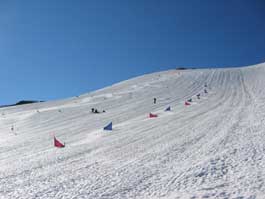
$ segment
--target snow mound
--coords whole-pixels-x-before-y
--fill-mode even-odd
[[[117,199],[132,198],[187,198],[191,199],[204,198],[264,198],[265,194],[265,78],[265,63],[249,67],[222,69],[172,70],[137,77],[91,93],[64,100],[39,103],[0,109],[0,198],[26,198],[113,198]],[[66,144],[64,148],[59,149],[53,146],[53,135]],[[113,131],[104,131],[102,127],[113,121]],[[91,113],[91,108],[97,108],[101,113]],[[188,99],[193,99],[188,107],[184,104]],[[149,113],[157,114],[157,118],[149,118]],[[170,111],[164,111],[168,106],[172,107]],[[200,100],[195,96],[200,93]],[[154,105],[153,98],[158,99]]]

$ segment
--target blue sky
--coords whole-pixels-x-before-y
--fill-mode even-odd
[[[101,88],[129,78],[151,72],[171,69],[178,66],[195,67],[222,67],[248,65],[265,62],[265,0],[141,0],[32,0],[0,0],[0,67],[1,71],[0,86],[1,91],[0,104],[8,104],[24,99],[48,100],[59,99],[77,95]]]

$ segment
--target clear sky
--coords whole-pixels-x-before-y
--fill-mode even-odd
[[[265,62],[265,0],[259,0],[24,0],[0,0],[0,67],[1,71],[0,86],[1,91],[0,104],[10,104],[22,99],[47,100],[59,99],[77,95],[101,88],[132,77],[156,71],[171,69],[177,67],[222,67],[248,65]]]

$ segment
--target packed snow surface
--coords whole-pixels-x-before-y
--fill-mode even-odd
[[[7,199],[21,198],[25,199],[36,198],[87,198],[91,199],[162,198],[187,198],[191,199],[204,198],[245,198],[252,199],[265,197],[265,63],[250,67],[221,69],[172,70],[150,74],[128,80],[100,90],[69,99],[5,108],[0,109],[0,198]],[[53,143],[53,136],[65,144],[65,148],[54,148]],[[106,131],[102,128],[113,121],[113,131]],[[91,108],[95,108],[106,113],[91,113]],[[192,98],[191,106],[184,106],[185,101]],[[158,114],[157,118],[149,118],[149,113]],[[170,105],[171,111],[164,111]],[[200,93],[200,100],[195,96]],[[153,98],[158,99],[155,105]],[[203,92],[206,88],[208,93]]]

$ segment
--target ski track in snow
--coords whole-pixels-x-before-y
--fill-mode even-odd
[[[173,70],[146,75],[122,82],[97,91],[68,99],[0,109],[0,198],[6,199],[25,198],[97,198],[104,199],[113,198],[117,199],[132,198],[187,198],[191,199],[208,198],[231,198],[244,199],[265,198],[265,107],[264,103],[265,97],[264,85],[265,63],[254,66],[242,68],[189,70],[182,71]],[[53,135],[67,144],[63,149],[53,148]],[[111,121],[113,122],[113,131],[103,131],[103,127]],[[91,107],[106,111],[106,113],[94,114],[90,113]],[[184,106],[184,102],[192,97],[191,106]],[[149,113],[159,114],[157,118],[148,118]],[[173,109],[169,112],[163,111],[169,106]],[[204,93],[204,86],[206,82],[208,93]],[[157,97],[157,103],[153,104],[153,97]],[[201,93],[201,100],[196,97],[197,93]]]

